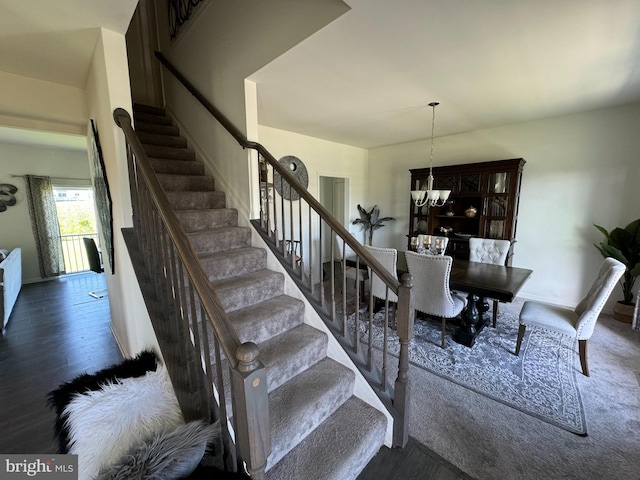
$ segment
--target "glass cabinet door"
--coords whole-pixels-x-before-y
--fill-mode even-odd
[[[497,172],[489,175],[489,186],[488,193],[503,194],[508,193],[509,178],[507,172]]]
[[[460,177],[460,193],[475,193],[480,191],[481,181],[480,183],[481,175],[478,173],[471,174],[462,174]]]

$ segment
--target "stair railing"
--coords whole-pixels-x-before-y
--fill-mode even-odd
[[[408,370],[409,344],[413,336],[414,314],[411,299],[411,277],[408,273],[399,281],[378,262],[344,227],[325,207],[318,202],[287,168],[283,165],[261,144],[250,141],[160,53],[156,51],[156,56],[162,64],[234,138],[242,148],[256,150],[259,156],[258,171],[260,182],[260,218],[250,221],[279,259],[292,278],[332,331],[394,417],[394,429],[393,442],[395,446],[405,446],[408,440],[408,410],[410,389]],[[366,275],[376,275],[386,284],[387,292],[382,314],[374,314],[374,301],[369,301],[368,316],[361,288],[350,289],[346,279],[355,266],[355,285],[359,285]],[[388,379],[394,376],[389,370],[389,337],[396,336],[398,363],[394,381]],[[398,296],[397,311],[394,321],[388,300],[390,291]],[[289,190],[291,201],[275,193]],[[382,336],[381,345],[373,335],[374,330]],[[353,253],[347,256],[347,245]]]
[[[258,347],[251,342],[241,343],[165,194],[146,154],[132,126],[130,116],[126,110],[118,107],[113,114],[115,122],[124,132],[126,143],[135,237],[141,259],[131,259],[135,263],[142,260],[147,276],[140,286],[154,297],[152,301],[145,299],[160,348],[185,420],[204,419],[211,422],[220,420],[222,434],[223,468],[234,472],[243,460],[252,479],[264,479],[267,460],[271,450],[266,369],[260,361]]]

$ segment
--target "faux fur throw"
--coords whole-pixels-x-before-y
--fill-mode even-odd
[[[95,480],[169,480],[185,478],[192,473],[201,460],[206,450],[207,444],[219,431],[218,424],[208,425],[200,421],[194,421],[171,430],[159,434],[142,443],[124,456],[112,466],[102,470]],[[218,478],[216,475],[209,478]]]
[[[101,370],[93,374],[85,373],[68,382],[61,384],[58,388],[48,394],[47,403],[56,412],[56,419],[54,427],[55,436],[58,442],[58,453],[69,454],[69,434],[66,422],[62,416],[63,412],[75,395],[82,394],[101,389],[103,385],[115,382],[119,379],[141,377],[149,371],[155,371],[157,367],[157,358],[152,350],[142,352],[133,358],[127,359],[118,364]]]
[[[113,383],[108,383],[98,390],[75,395],[63,412],[62,417],[68,426],[70,444],[69,453],[78,455],[78,468],[79,480],[88,480],[97,475],[101,468],[115,463],[126,453],[141,444],[147,439],[184,423],[170,380],[165,367],[158,367],[156,372],[148,372],[142,377],[120,379]]]

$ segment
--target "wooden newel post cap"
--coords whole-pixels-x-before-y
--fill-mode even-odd
[[[257,360],[259,352],[259,348],[255,343],[251,342],[246,342],[241,344],[236,351],[236,358],[239,362],[239,369],[243,371],[250,371],[258,367],[259,362]]]
[[[412,275],[410,273],[406,273],[402,275],[401,280],[401,284],[402,286],[412,288],[413,286],[413,282],[412,284],[413,279]]]

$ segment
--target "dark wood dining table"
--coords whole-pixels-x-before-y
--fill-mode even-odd
[[[461,316],[461,322],[453,337],[455,341],[468,347],[472,347],[479,332],[491,321],[483,315],[489,306],[484,302],[485,298],[494,299],[504,302],[511,302],[515,297],[533,273],[530,269],[500,265],[487,264],[456,259],[453,262],[450,277],[450,289],[468,294],[468,303]],[[404,254],[399,251],[397,264],[398,278],[408,271]]]

